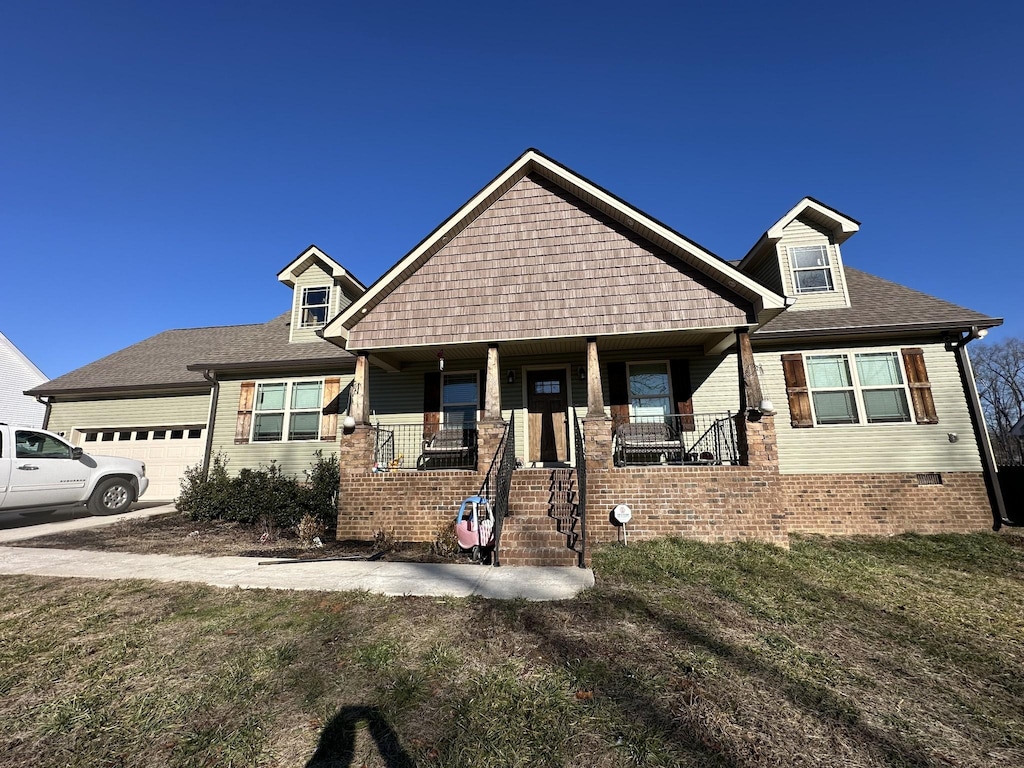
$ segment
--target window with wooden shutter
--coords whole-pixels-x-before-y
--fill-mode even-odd
[[[255,387],[255,382],[249,381],[241,383],[239,403],[236,422],[236,432],[234,444],[245,444],[249,443]]]
[[[917,424],[934,424],[939,423],[924,358],[923,348],[903,348],[901,352],[905,368],[916,420]]]
[[[791,426],[795,428],[809,428],[814,426],[810,403],[810,398],[803,361],[803,356],[799,353],[789,353],[781,356],[791,419]]]

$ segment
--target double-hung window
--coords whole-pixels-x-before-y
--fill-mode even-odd
[[[475,423],[478,409],[478,382],[476,373],[454,373],[443,375],[443,383],[442,408],[445,425],[456,426]]]
[[[669,416],[671,411],[669,375],[667,364],[662,363],[629,364],[628,371],[630,406],[630,415],[639,417],[650,416]]]
[[[818,425],[898,423],[911,421],[906,381],[899,353],[894,351],[863,353],[838,353],[806,356],[808,383],[815,420]]]
[[[834,286],[829,254],[826,245],[789,247],[788,251],[791,259],[795,286],[798,293],[824,292],[834,290]]]
[[[326,325],[329,305],[330,287],[304,287],[302,291],[302,299],[300,317],[300,328],[311,328],[320,327]]]
[[[259,442],[319,440],[323,381],[311,381],[258,383],[254,405],[253,434],[252,441]]]

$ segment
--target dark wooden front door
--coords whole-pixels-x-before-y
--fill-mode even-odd
[[[529,434],[528,462],[568,462],[568,431],[566,377],[565,370],[527,371],[527,399]]]

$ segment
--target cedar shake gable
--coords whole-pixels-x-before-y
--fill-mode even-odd
[[[526,175],[389,294],[353,328],[348,342],[352,348],[364,349],[560,337],[655,332],[664,330],[732,327],[752,322],[752,303],[648,242],[540,176]]]
[[[528,150],[422,241],[324,329],[323,337],[349,349],[367,350],[443,344],[641,334],[674,331],[722,329],[765,323],[784,309],[784,299],[693,242],[535,150]]]

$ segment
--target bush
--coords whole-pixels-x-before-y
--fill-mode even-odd
[[[334,454],[326,458],[318,451],[305,485],[285,473],[274,463],[254,469],[242,468],[236,477],[230,477],[227,470],[227,459],[218,453],[211,461],[209,472],[204,476],[200,465],[187,468],[181,483],[181,493],[176,502],[178,509],[193,519],[202,520],[218,519],[249,524],[261,524],[269,529],[296,527],[304,515],[310,515],[326,527],[332,526],[336,518],[336,504],[340,471],[337,458]]]

